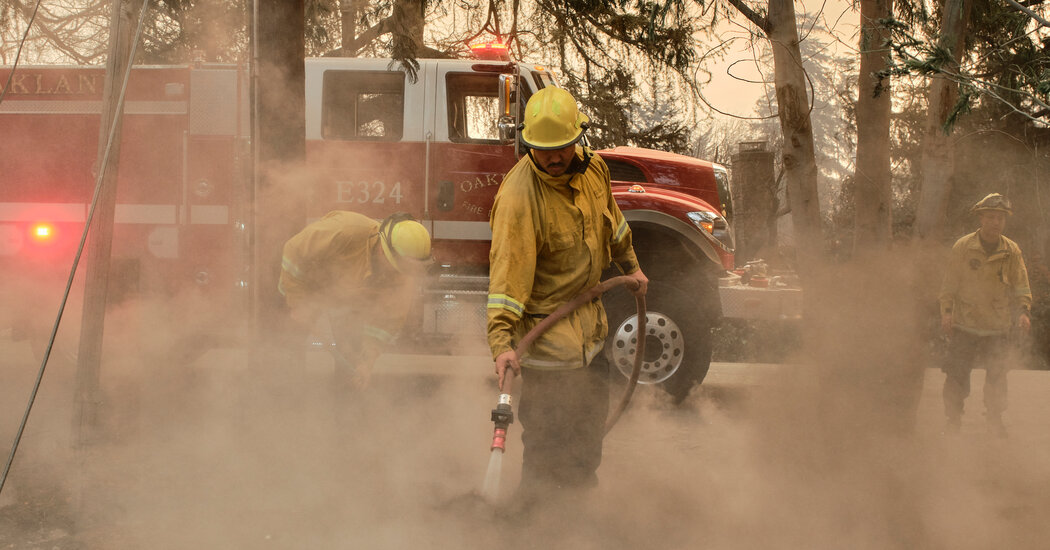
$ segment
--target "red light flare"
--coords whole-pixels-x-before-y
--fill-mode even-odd
[[[33,241],[39,244],[49,244],[54,241],[56,234],[55,228],[51,223],[41,222],[32,225],[30,229],[30,236]]]
[[[488,42],[471,45],[470,49],[475,58],[485,60],[494,60],[509,61],[510,57],[510,53],[508,45],[500,42]]]

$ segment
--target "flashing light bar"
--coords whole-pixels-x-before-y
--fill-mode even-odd
[[[471,45],[470,49],[475,58],[486,60],[498,60],[509,61],[510,54],[508,45],[501,42],[488,42]]]

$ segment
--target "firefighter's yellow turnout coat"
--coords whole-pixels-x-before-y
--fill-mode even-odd
[[[1006,335],[1018,313],[1030,310],[1032,300],[1027,273],[1020,249],[1015,242],[1001,235],[996,251],[989,254],[983,248],[977,231],[959,239],[953,246],[940,293],[941,314],[951,314],[955,328],[980,336]]]
[[[385,261],[380,248],[379,222],[361,214],[345,211],[332,211],[319,220],[310,224],[286,242],[283,248],[282,267],[278,288],[291,308],[304,308],[315,313],[328,312],[333,315],[333,330],[345,330],[354,342],[365,349],[354,350],[372,356],[394,338],[406,319],[410,300],[403,286],[405,280],[390,269],[378,274],[374,262]]]
[[[540,170],[529,156],[524,156],[506,176],[497,194],[490,216],[492,235],[488,305],[488,340],[493,357],[513,349],[530,329],[559,306],[600,282],[601,273],[613,260],[624,274],[634,273],[640,268],[632,246],[631,231],[611,192],[609,168],[599,156],[577,144],[575,163],[565,175],[554,177]],[[529,350],[524,351],[521,364],[530,368],[557,370],[584,367],[601,349],[608,331],[608,325],[601,301],[597,300],[582,306],[547,330]],[[585,166],[583,174],[573,170],[580,166]]]

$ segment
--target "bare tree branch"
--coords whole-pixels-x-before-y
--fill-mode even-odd
[[[1044,27],[1050,27],[1050,22],[1043,18],[1037,13],[1023,6],[1014,0],[1006,0],[1006,2],[1014,7],[1030,16]]]
[[[771,25],[767,17],[764,16],[755,11],[741,0],[728,0],[731,5],[732,5],[751,22],[768,34],[771,29]]]
[[[67,44],[65,40],[52,31],[45,20],[42,19],[36,22],[35,28],[57,49],[74,59],[79,63],[88,63],[91,59],[82,55]],[[16,8],[22,11],[23,15],[28,18],[32,16],[32,8],[16,1],[14,3]]]
[[[392,31],[394,20],[393,16],[388,16],[358,35],[349,45],[349,51],[339,48],[330,52],[325,55],[334,56],[354,56],[363,47],[379,38],[379,37]]]

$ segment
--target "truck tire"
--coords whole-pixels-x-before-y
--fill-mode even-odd
[[[702,383],[709,369],[711,359],[713,319],[703,314],[704,308],[697,306],[697,298],[667,283],[655,280],[650,282],[646,299],[647,336],[644,360],[639,378],[639,384],[657,385],[671,396],[673,403],[681,403],[689,394],[693,387]],[[637,322],[637,311],[635,299],[625,288],[619,287],[608,292],[603,299],[609,323],[609,334],[606,341],[605,351],[613,368],[626,378],[630,376],[633,367]]]

